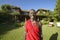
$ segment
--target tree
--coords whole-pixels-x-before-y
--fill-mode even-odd
[[[15,21],[13,20],[14,18],[17,19],[17,16],[16,15],[20,15],[20,12],[19,13],[20,9],[18,9],[18,8],[16,9],[16,6],[12,6],[13,5],[5,4],[1,6],[2,10],[0,10],[0,18],[1,20],[0,20],[1,22],[6,22],[6,21],[9,21],[10,22],[10,21]],[[17,9],[19,10],[18,12]],[[12,8],[15,8],[15,9]],[[16,9],[16,10],[15,9]]]
[[[59,20],[60,18],[59,19],[60,15],[59,17],[60,14],[60,0],[56,0],[56,5],[54,11],[54,17],[58,17]]]
[[[9,12],[12,12],[11,7],[11,5],[7,4],[5,4],[1,6],[2,10]]]

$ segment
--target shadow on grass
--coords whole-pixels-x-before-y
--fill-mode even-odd
[[[56,33],[52,35],[49,40],[57,40],[58,34],[59,33]]]
[[[23,27],[21,26],[16,23],[6,23],[8,24],[3,23],[5,24],[0,24],[0,36],[6,34],[8,31],[19,28],[19,27]]]

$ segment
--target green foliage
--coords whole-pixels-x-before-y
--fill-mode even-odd
[[[1,7],[0,5],[0,9],[1,11]]]
[[[20,22],[22,23],[19,24],[21,27],[24,26],[24,22]]]
[[[14,16],[15,15],[20,15],[20,13],[18,12],[13,12],[11,13],[9,14]]]
[[[56,0],[56,5],[54,11],[54,16],[58,18],[55,19],[60,20],[59,16],[60,18],[60,0]]]
[[[12,10],[11,9],[11,5],[7,4],[5,4],[1,6],[2,10],[11,12]]]
[[[44,19],[40,21],[42,22],[40,23],[44,24],[48,24],[49,20],[45,19]]]
[[[19,26],[20,27],[24,26],[24,22],[19,23],[21,22],[17,23],[17,21],[15,25],[18,27]]]
[[[53,11],[47,10],[45,11],[39,10],[37,14],[37,15],[44,16],[49,16],[47,17],[52,16],[53,16],[52,13],[53,15]]]
[[[1,6],[2,10],[0,10],[0,21],[3,22],[11,21],[15,21],[15,17],[16,15],[20,15],[20,13],[12,10],[13,9],[11,8],[16,6],[12,6],[8,4],[5,4]]]
[[[58,16],[56,17],[57,21],[60,21],[60,16]]]
[[[3,11],[2,9],[0,12],[0,22],[4,22],[9,20],[11,16],[8,14],[6,13],[8,12]]]

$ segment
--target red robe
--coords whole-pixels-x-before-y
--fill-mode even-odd
[[[39,34],[40,30],[38,29],[39,28],[34,25],[33,26],[30,20],[27,20],[25,23],[25,27],[26,31],[25,40],[40,40],[40,35]]]

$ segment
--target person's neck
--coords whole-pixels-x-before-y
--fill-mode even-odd
[[[34,19],[29,19],[32,21],[34,21]]]

